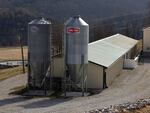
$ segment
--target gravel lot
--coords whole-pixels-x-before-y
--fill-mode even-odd
[[[26,99],[20,96],[16,96],[8,95],[9,92],[11,92],[11,89],[17,86],[21,86],[26,84],[27,79],[26,75],[21,75],[8,79],[4,81],[0,82],[0,113],[83,113],[86,111],[95,110],[93,109],[98,109],[112,105],[125,103],[126,102],[133,102],[139,99],[146,98],[150,97],[150,63],[146,63],[143,65],[139,65],[136,69],[132,70],[124,70],[123,74],[116,79],[112,85],[112,86],[105,90],[99,94],[93,96],[87,97],[81,97],[69,99],[55,99],[42,98]]]

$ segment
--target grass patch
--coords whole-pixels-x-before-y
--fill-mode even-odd
[[[0,69],[0,81],[4,80],[9,78],[23,73],[22,68],[21,66],[12,68],[4,69]]]
[[[27,87],[23,85],[24,86],[18,86],[11,89],[10,90],[16,91],[21,90]]]
[[[1,54],[0,55],[0,61],[4,61],[7,60],[5,61],[10,60],[21,60],[22,56],[21,55],[21,51],[20,47],[7,47],[3,48],[0,48],[0,53],[3,53]],[[28,51],[27,47],[24,47],[24,55],[26,61],[27,59],[27,51]]]
[[[11,89],[12,91],[12,92],[8,94],[17,95],[21,95],[26,92],[28,91],[26,90],[28,90],[26,86],[22,85],[24,86],[18,86]]]

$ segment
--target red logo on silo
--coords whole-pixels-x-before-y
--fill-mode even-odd
[[[67,33],[80,33],[80,28],[72,27],[68,28],[67,29]]]

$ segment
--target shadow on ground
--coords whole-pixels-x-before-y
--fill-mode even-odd
[[[44,97],[41,101],[41,99],[36,101],[37,102],[32,102],[28,104],[17,105],[21,107],[30,109],[31,108],[40,108],[53,106],[58,104],[66,102],[72,99],[73,98],[62,99],[64,98],[52,99],[46,98],[45,100]],[[0,100],[0,107],[3,106],[11,104],[13,104],[27,101],[31,102],[29,100],[33,101],[31,100],[33,99],[29,99],[22,97],[15,97],[11,98]]]
[[[18,105],[21,107],[25,108],[26,109],[39,108],[50,107],[61,103],[61,104],[70,100],[72,99],[70,98],[66,99],[43,99],[38,101],[23,105]]]
[[[22,97],[14,97],[12,98],[4,99],[0,100],[0,107],[3,106],[10,104],[12,104],[22,102],[29,100]]]

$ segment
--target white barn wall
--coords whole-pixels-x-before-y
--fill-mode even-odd
[[[137,50],[137,45],[136,45],[126,53],[125,56],[126,59],[134,59],[136,56],[140,51]]]
[[[109,87],[117,76],[119,76],[122,72],[123,68],[124,58],[122,57],[118,59],[119,60],[115,62],[112,66],[107,69],[106,70],[106,78],[107,86]]]
[[[149,28],[145,28],[144,30],[144,34],[143,39],[144,37],[143,43],[144,45],[143,46],[144,52],[150,52],[150,26]]]
[[[87,88],[92,89],[103,89],[103,67],[93,63],[89,62],[88,67],[88,75],[87,84]]]

